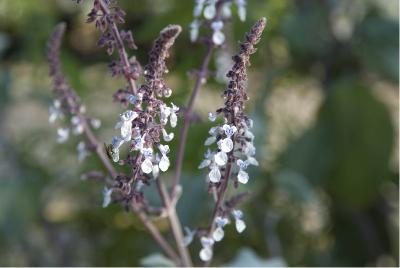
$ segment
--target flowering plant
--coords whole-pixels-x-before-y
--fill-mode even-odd
[[[247,170],[249,165],[259,165],[255,157],[254,136],[251,131],[254,122],[245,114],[245,103],[248,99],[246,91],[246,69],[249,65],[249,57],[257,50],[253,46],[258,43],[266,24],[266,19],[262,18],[253,26],[240,44],[239,53],[232,57],[234,63],[227,75],[229,82],[223,93],[224,106],[209,114],[209,119],[215,123],[220,116],[223,121],[211,128],[205,146],[215,146],[214,150],[208,149],[198,168],[208,168],[208,187],[215,199],[215,203],[208,226],[202,227],[185,228],[184,233],[176,209],[182,189],[180,183],[183,159],[189,126],[192,122],[192,109],[199,91],[209,76],[209,63],[213,50],[224,48],[225,41],[224,26],[231,18],[231,4],[236,3],[240,20],[244,21],[246,17],[246,2],[242,0],[197,0],[193,12],[195,19],[190,25],[190,41],[204,43],[207,49],[200,68],[195,72],[197,77],[187,106],[182,110],[174,104],[165,101],[172,95],[173,90],[169,87],[163,77],[168,71],[166,63],[171,48],[182,29],[180,25],[170,25],[161,30],[150,51],[148,63],[143,67],[134,56],[129,57],[127,48],[137,49],[132,32],[119,29],[119,25],[124,23],[125,12],[118,6],[116,0],[95,0],[86,22],[93,24],[102,33],[97,45],[105,48],[109,55],[116,53],[118,57],[109,64],[112,76],[122,76],[126,83],[125,88],[117,90],[112,97],[126,109],[120,115],[115,127],[117,134],[103,147],[93,132],[102,125],[100,120],[87,115],[85,107],[62,73],[59,57],[61,39],[66,27],[64,23],[59,24],[54,31],[48,43],[48,57],[53,84],[54,101],[50,108],[49,122],[53,124],[59,119],[67,119],[68,125],[57,129],[58,142],[63,143],[67,141],[70,134],[83,136],[77,147],[79,160],[83,161],[90,153],[96,153],[109,174],[108,176],[95,172],[86,173],[87,178],[102,178],[105,184],[103,192],[103,208],[113,203],[121,203],[126,210],[135,213],[169,258],[177,265],[192,266],[192,260],[188,250],[189,244],[198,236],[201,246],[199,258],[208,265],[212,259],[214,243],[222,240],[224,236],[224,229],[233,219],[237,232],[242,233],[246,227],[243,214],[237,207],[243,198],[241,193],[226,200],[226,193],[229,181],[236,187],[249,181]],[[162,172],[166,172],[172,165],[169,158],[170,148],[168,144],[175,136],[171,129],[177,127],[179,117],[183,117],[183,124],[180,129],[175,168],[175,176],[171,186],[167,187],[162,177]],[[160,232],[151,220],[154,216],[168,218],[175,243],[175,248]],[[154,207],[144,195],[142,188],[155,183],[164,206]],[[129,172],[123,173],[117,171],[115,165],[125,166]],[[200,36],[201,28],[212,30],[209,35]],[[128,149],[127,153],[120,152],[123,147]],[[144,81],[138,85],[140,77]]]

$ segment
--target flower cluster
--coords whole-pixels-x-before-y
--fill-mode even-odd
[[[136,95],[129,95],[129,101],[130,109],[121,114],[115,128],[119,130],[120,134],[112,139],[111,146],[111,156],[114,162],[118,162],[121,164],[129,164],[133,166],[132,182],[139,183],[138,181],[147,182],[149,173],[155,178],[157,178],[160,170],[163,172],[167,171],[170,165],[170,161],[168,157],[169,150],[169,146],[162,144],[161,135],[164,142],[168,142],[172,140],[174,136],[172,132],[168,133],[166,129],[168,122],[173,129],[177,124],[177,113],[180,109],[172,103],[170,107],[160,98],[164,97],[167,98],[171,95],[172,91],[166,84],[162,77],[168,71],[164,60],[169,56],[168,51],[181,31],[181,27],[177,25],[169,25],[160,32],[159,38],[155,41],[152,49],[149,54],[149,63],[143,68],[144,82],[139,88]],[[129,151],[128,156],[124,159],[120,160],[120,148],[125,143],[129,143]],[[126,194],[130,194],[129,190]]]
[[[208,178],[210,186],[215,189],[218,196],[213,223],[211,225],[209,234],[201,239],[203,247],[200,253],[200,258],[204,261],[208,261],[212,256],[212,247],[213,243],[222,240],[224,234],[223,227],[230,222],[224,215],[231,213],[235,220],[236,229],[239,233],[243,232],[246,226],[243,220],[243,213],[231,207],[222,208],[224,194],[230,179],[237,188],[239,183],[246,184],[249,180],[249,176],[246,170],[249,165],[259,165],[254,156],[256,150],[253,144],[254,136],[250,129],[253,127],[253,122],[245,113],[245,103],[248,99],[245,83],[247,79],[246,68],[250,64],[249,60],[250,56],[257,50],[253,46],[258,43],[267,20],[263,18],[254,25],[241,44],[239,53],[233,57],[234,64],[231,70],[226,74],[230,79],[227,89],[223,92],[224,103],[224,107],[219,109],[214,113],[209,113],[209,118],[212,122],[216,121],[218,116],[223,116],[223,123],[210,129],[209,133],[210,137],[206,139],[205,145],[210,146],[216,143],[216,151],[208,149],[204,159],[198,167],[203,168],[208,167],[209,171]]]
[[[216,226],[212,234],[212,238],[205,236],[201,237],[200,240],[202,247],[199,253],[200,259],[205,262],[211,260],[213,255],[213,246],[215,242],[219,242],[223,239],[225,234],[224,229],[226,225],[230,224],[230,219],[225,216],[217,216],[214,222]],[[235,227],[238,233],[242,233],[246,227],[245,223],[243,220],[243,215],[242,211],[238,210],[233,210],[231,214],[232,217],[235,222]]]
[[[200,26],[203,24],[209,26],[213,32],[212,36],[212,40],[215,45],[218,46],[223,44],[225,40],[225,35],[222,30],[224,25],[224,22],[231,18],[232,14],[231,8],[232,4],[232,0],[196,0],[196,4],[193,11],[193,14],[195,18],[190,25],[190,38],[192,42],[195,42],[198,38],[200,30]],[[246,17],[246,0],[234,0],[235,4],[237,5],[238,15],[241,21],[245,21]]]
[[[53,89],[54,99],[52,104],[49,108],[49,124],[55,124],[58,119],[67,119],[69,122],[67,126],[57,128],[57,142],[64,143],[68,140],[71,134],[76,135],[82,134],[87,128],[91,127],[95,129],[99,128],[101,123],[99,119],[89,117],[85,116],[85,107],[73,89],[68,84],[61,70],[61,65],[59,57],[59,53],[62,37],[65,31],[66,25],[61,22],[55,29],[47,45],[47,57],[50,67],[50,75],[53,79]],[[82,161],[89,153],[90,145],[88,145],[82,140],[77,147],[79,161]]]
[[[209,112],[209,120],[214,122],[220,114],[224,116],[224,123],[211,128],[209,132],[210,137],[206,139],[205,144],[207,146],[217,143],[217,151],[208,150],[203,161],[199,166],[199,168],[209,167],[209,173],[208,178],[211,183],[219,183],[221,180],[221,172],[224,172],[228,163],[235,163],[237,168],[236,177],[235,181],[245,184],[249,181],[249,176],[246,171],[248,165],[258,165],[258,161],[254,158],[255,152],[255,148],[253,144],[254,136],[251,130],[254,122],[244,114],[244,103],[248,100],[245,85],[247,79],[246,68],[249,64],[249,56],[257,50],[253,46],[259,41],[262,31],[266,24],[266,20],[262,19],[255,24],[250,32],[246,36],[245,41],[241,43],[239,54],[233,57],[235,63],[227,75],[230,79],[228,87],[223,94],[225,101],[225,107],[218,109],[215,113]]]

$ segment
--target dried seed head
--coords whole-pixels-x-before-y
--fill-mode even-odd
[[[177,25],[169,25],[162,30],[161,29],[160,35],[154,42],[153,47],[149,54],[150,61],[145,67],[145,78],[148,80],[159,78],[168,71],[165,64],[165,60],[169,57],[169,50],[173,44],[174,44],[175,40],[182,30],[181,26]]]

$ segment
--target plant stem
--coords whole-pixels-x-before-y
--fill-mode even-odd
[[[157,242],[165,252],[174,262],[177,266],[180,265],[181,261],[179,257],[158,230],[155,226],[149,219],[145,213],[135,204],[132,204],[133,209],[136,213],[139,218],[149,231]]]
[[[182,231],[182,227],[176,212],[176,206],[171,201],[171,199],[164,183],[159,179],[157,179],[157,186],[162,200],[166,209],[168,217],[178,250],[182,260],[182,266],[189,267],[193,266],[190,255],[187,249],[183,244],[183,240],[184,236]]]
[[[175,175],[172,187],[172,195],[175,196],[176,187],[179,185],[182,171],[182,167],[186,144],[188,132],[191,121],[191,116],[194,104],[199,91],[203,82],[207,75],[208,66],[209,64],[213,48],[213,44],[210,42],[208,42],[206,52],[202,62],[201,67],[197,74],[197,78],[194,85],[188,104],[185,109],[184,116],[184,120],[183,125],[180,131],[178,149],[175,168]]]
[[[113,36],[116,41],[116,44],[120,58],[121,61],[123,65],[125,76],[132,94],[136,94],[137,93],[137,89],[136,84],[133,78],[129,76],[129,72],[127,72],[131,67],[129,61],[127,52],[126,52],[124,44],[119,32],[118,28],[115,22],[113,20],[110,25],[111,29],[111,32]],[[107,5],[103,0],[99,0],[100,5],[102,10],[106,15],[110,15],[111,13]]]

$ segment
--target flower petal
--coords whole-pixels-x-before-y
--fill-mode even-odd
[[[221,140],[218,142],[219,149],[224,152],[226,153],[230,152],[233,148],[233,142],[230,138],[226,138]]]
[[[200,164],[198,167],[198,169],[201,169],[206,167],[210,165],[211,164],[211,160],[207,159],[204,159]]]
[[[214,155],[214,160],[216,164],[220,166],[224,166],[227,162],[228,161],[228,157],[226,153],[222,151],[218,152],[218,153]]]
[[[238,233],[242,233],[246,228],[246,225],[244,221],[240,219],[237,219],[235,222],[235,226]]]
[[[208,137],[204,143],[205,146],[209,146],[215,142],[216,141],[216,137],[214,136],[210,136],[212,137]]]
[[[220,181],[221,175],[221,174],[218,167],[216,166],[214,166],[209,173],[209,178],[210,182],[216,183]]]
[[[153,170],[153,166],[151,160],[148,158],[146,158],[142,163],[141,165],[141,169],[144,173],[148,174],[152,172]]]
[[[160,160],[159,164],[158,164],[161,171],[165,172],[166,171],[167,171],[170,165],[170,162],[167,156],[165,155],[163,155]]]
[[[213,239],[217,242],[221,241],[223,239],[224,235],[224,229],[223,231],[222,227],[218,227],[214,230],[213,235]]]
[[[212,256],[213,256],[213,252],[212,248],[208,247],[206,248],[202,248],[199,254],[200,259],[205,262],[211,260]]]
[[[247,172],[243,170],[240,170],[237,176],[239,182],[243,184],[246,184],[248,182],[249,178],[249,176]]]

